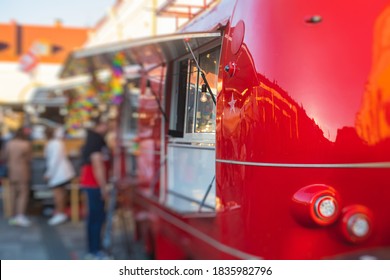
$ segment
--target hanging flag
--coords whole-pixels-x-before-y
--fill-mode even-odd
[[[35,69],[38,64],[38,57],[32,51],[28,51],[28,52],[22,55],[19,61],[19,66],[21,70],[28,73]]]
[[[34,70],[38,64],[39,62],[39,57],[50,55],[52,51],[52,47],[50,43],[49,43],[45,40],[38,40],[33,43],[28,52],[22,55],[19,62],[21,70],[28,73]]]

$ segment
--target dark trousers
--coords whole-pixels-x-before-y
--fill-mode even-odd
[[[102,246],[102,231],[105,219],[105,212],[104,201],[101,194],[100,188],[83,188],[87,196],[87,220],[86,224],[88,247],[88,253],[95,254],[101,250]]]

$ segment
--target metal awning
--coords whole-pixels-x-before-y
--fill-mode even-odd
[[[41,85],[34,88],[31,93],[29,98],[26,102],[27,104],[44,105],[48,107],[55,106],[62,106],[67,103],[67,97],[65,93],[68,91],[77,89],[80,87],[84,87],[90,84],[91,77],[86,75],[81,76],[73,77],[70,78],[59,80],[54,83],[46,85]],[[97,76],[99,80],[106,80],[109,75],[106,70],[104,73],[100,73]]]
[[[129,40],[76,50],[69,55],[65,64],[60,74],[60,78],[65,78],[79,75],[88,74],[92,69],[97,70],[109,69],[111,66],[111,62],[115,54],[119,52],[123,52],[125,59],[125,66],[136,65],[141,65],[145,67],[152,65],[156,65],[173,60],[184,55],[189,52],[184,41],[187,39],[192,49],[196,49],[201,46],[221,36],[220,32],[194,32],[190,33],[179,33],[159,36],[136,40]]]
[[[64,106],[67,102],[67,98],[63,94],[59,94],[54,90],[48,89],[50,88],[40,87],[35,90],[31,99],[28,103],[29,104],[43,105],[49,107],[53,107]]]

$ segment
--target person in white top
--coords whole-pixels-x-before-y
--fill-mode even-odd
[[[63,136],[63,132],[61,128],[53,129],[48,127],[45,132],[48,141],[44,151],[46,162],[46,171],[43,178],[46,180],[49,187],[53,189],[55,208],[55,212],[48,222],[49,225],[56,225],[64,222],[68,219],[65,213],[65,204],[66,192],[65,187],[70,184],[73,177],[75,177],[75,171],[70,161],[67,156],[64,144],[62,140]]]

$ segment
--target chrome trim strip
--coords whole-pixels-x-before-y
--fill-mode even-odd
[[[218,250],[222,252],[241,259],[247,259],[251,260],[256,259],[263,259],[259,257],[251,254],[249,254],[224,244],[212,238],[201,231],[173,216],[159,208],[153,205],[149,204],[148,206],[163,219],[167,222],[172,224],[191,235],[199,239]]]
[[[216,159],[216,162],[223,163],[239,165],[257,166],[262,167],[270,167],[293,168],[381,168],[390,169],[390,162],[376,162],[354,163],[347,163],[325,164],[300,164],[278,163],[256,162],[252,162],[240,161],[230,160]]]

